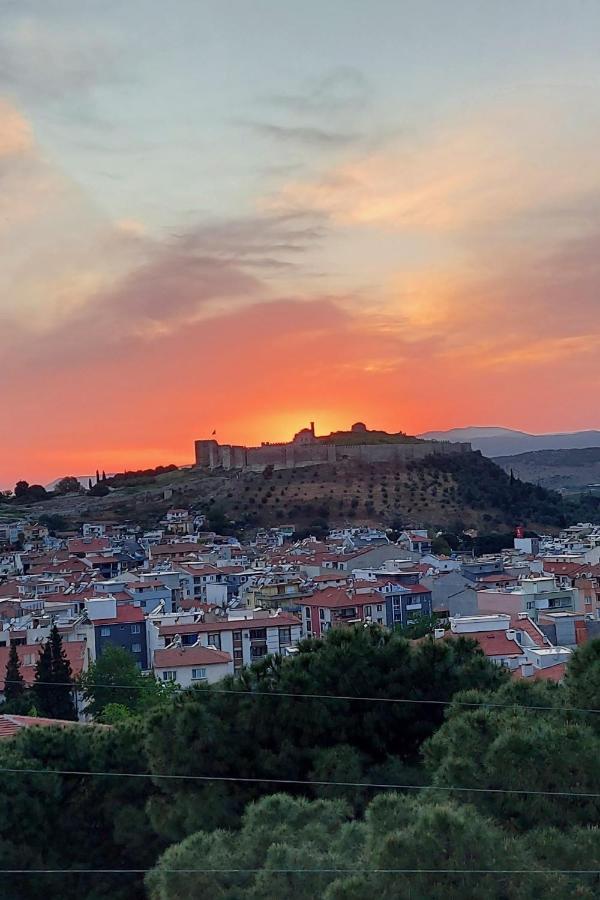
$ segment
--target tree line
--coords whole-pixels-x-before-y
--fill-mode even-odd
[[[600,888],[599,794],[600,716],[589,712],[600,707],[600,641],[589,642],[574,653],[564,685],[512,679],[506,671],[490,663],[472,640],[408,640],[403,636],[373,626],[334,630],[322,639],[304,640],[294,658],[271,657],[217,684],[135,701],[133,685],[117,686],[130,672],[93,669],[94,716],[113,722],[110,728],[28,729],[0,745],[3,789],[0,793],[0,868],[142,869],[150,872],[60,875],[60,897],[177,899],[215,897],[236,900],[279,897],[367,900],[375,892],[384,898],[531,898],[596,897]],[[19,876],[10,884],[15,900],[56,895],[56,876]]]

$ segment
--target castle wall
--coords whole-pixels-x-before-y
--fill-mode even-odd
[[[214,440],[200,440],[195,442],[196,465],[203,468],[245,468],[260,469],[268,465],[288,468],[323,463],[333,463],[345,460],[354,460],[372,463],[384,462],[407,461],[424,458],[430,455],[451,454],[468,452],[472,449],[470,443],[436,442],[347,445],[329,444],[321,442],[309,443],[269,444],[251,448],[229,445],[220,445]]]

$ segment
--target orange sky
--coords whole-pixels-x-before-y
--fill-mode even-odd
[[[0,71],[0,487],[10,487],[20,478],[43,483],[62,475],[192,461],[194,439],[213,433],[224,442],[284,440],[313,419],[320,434],[362,420],[372,427],[411,432],[467,425],[502,425],[535,432],[600,428],[600,254],[598,142],[600,138],[600,64],[581,22],[580,49],[557,54],[551,26],[525,14],[519,28],[535,36],[536,53],[521,54],[503,25],[501,8],[459,27],[450,17],[440,35],[454,34],[454,43],[435,38],[426,11],[407,14],[417,41],[387,47],[383,20],[368,23],[371,30],[321,45],[325,33],[306,39],[307,56],[292,67],[281,36],[304,33],[306,15],[276,4],[267,30],[248,20],[245,41],[215,4],[212,37],[200,59],[193,37],[202,31],[199,5],[185,1],[179,23],[153,22],[162,7],[148,2],[148,27],[140,36],[129,5],[100,18],[85,6],[56,3],[57,22],[41,11],[25,18],[17,8],[0,15],[0,53],[11,65]],[[354,10],[339,20],[338,32],[357,22]],[[550,60],[556,82],[546,80]]]

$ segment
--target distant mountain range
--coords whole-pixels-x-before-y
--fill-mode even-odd
[[[497,457],[493,461],[508,473],[512,472],[522,480],[540,484],[544,487],[570,493],[590,491],[600,495],[600,447],[588,447],[579,449],[547,450],[539,450],[516,455]]]
[[[453,441],[457,442],[466,441],[471,443],[473,449],[480,450],[483,455],[490,457],[509,456],[539,450],[564,450],[600,447],[600,430],[591,430],[568,433],[534,434],[501,427],[467,427],[451,429],[446,431],[430,431],[417,436],[423,439]]]

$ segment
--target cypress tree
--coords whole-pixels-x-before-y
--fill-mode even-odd
[[[11,644],[8,661],[6,666],[4,694],[6,701],[11,701],[20,699],[23,695],[25,691],[25,683],[21,671],[21,666],[16,647],[16,645]]]
[[[51,718],[73,720],[77,719],[73,696],[73,683],[71,667],[62,644],[62,639],[56,626],[53,625],[50,636],[41,649],[36,667],[34,682],[34,692],[38,711],[41,715]]]
[[[52,653],[50,644],[47,640],[40,649],[35,669],[34,683],[33,688],[36,708],[39,714],[43,716],[52,717]]]
[[[60,634],[56,625],[53,625],[50,636],[52,676],[51,680],[57,685],[53,689],[53,695],[54,717],[63,719],[76,720],[76,713],[73,695],[73,683],[72,670],[66,654]]]

